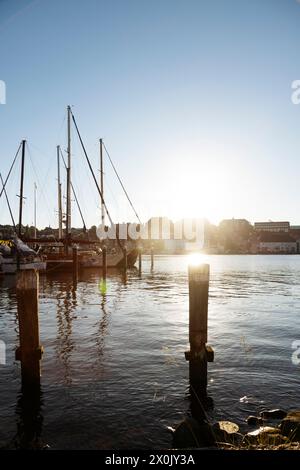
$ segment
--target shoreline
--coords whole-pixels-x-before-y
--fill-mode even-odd
[[[236,423],[229,421],[219,421],[213,424],[209,423],[207,419],[199,420],[193,417],[187,417],[177,425],[175,429],[168,428],[173,434],[173,439],[175,448],[201,448],[225,450],[300,450],[300,410],[294,410],[287,412],[280,409],[273,409],[260,412],[259,416],[249,416],[246,421],[250,428],[253,428],[249,432],[241,433],[239,427]]]

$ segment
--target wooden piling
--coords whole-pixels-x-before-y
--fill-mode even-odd
[[[75,245],[72,250],[73,256],[73,281],[74,285],[77,285],[78,279],[78,249]]]
[[[40,385],[40,362],[43,351],[39,341],[38,299],[39,277],[38,272],[34,270],[22,270],[17,273],[17,282],[16,286],[18,317],[19,326],[20,346],[16,352],[16,359],[21,361],[21,365],[22,385]]]
[[[190,351],[185,353],[186,357],[189,361],[190,377],[190,381],[192,388],[196,390],[199,395],[206,395],[207,379],[207,362],[213,360],[213,352],[212,348],[207,346],[208,302],[209,280],[209,264],[201,264],[203,265],[190,266],[188,271],[189,279],[189,333]]]
[[[208,306],[209,275],[209,264],[201,264],[203,265],[189,266],[188,274],[189,278],[189,339],[191,346],[191,351],[198,351],[201,346],[207,342],[207,328]]]
[[[127,249],[125,246],[123,250],[124,258],[124,270],[126,274],[127,272]]]
[[[107,250],[105,246],[102,249],[102,275],[103,279],[106,279],[107,275]]]
[[[154,266],[154,250],[152,245],[151,250],[151,270],[153,270]]]
[[[142,270],[142,251],[140,247],[139,249],[138,260],[138,264],[139,274],[141,274]]]

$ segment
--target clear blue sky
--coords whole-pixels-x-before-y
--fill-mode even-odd
[[[7,83],[7,104],[0,106],[0,168],[5,177],[21,138],[28,139],[30,154],[26,167],[24,222],[31,224],[33,220],[33,181],[38,183],[38,226],[56,225],[56,144],[66,148],[66,106],[71,103],[94,167],[98,167],[98,138],[103,137],[143,221],[151,216],[168,215],[175,219],[184,216],[203,216],[214,222],[231,217],[244,217],[251,221],[284,219],[300,225],[299,199],[300,155],[300,107],[291,103],[291,82],[300,78],[300,3],[295,0],[101,0],[38,0],[34,1],[0,0],[0,79]],[[99,202],[74,133],[74,182],[89,226],[100,222]],[[134,219],[106,162],[106,179],[107,202],[115,218],[121,221]],[[8,191],[17,218],[18,169],[16,169]],[[0,223],[10,223],[4,200],[0,199]],[[74,207],[73,225],[82,225],[77,211]]]

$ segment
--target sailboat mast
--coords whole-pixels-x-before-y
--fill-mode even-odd
[[[105,224],[105,210],[103,202],[104,194],[104,181],[103,174],[104,176],[103,169],[103,141],[101,137],[100,142],[100,188],[102,196],[101,199],[101,224],[103,228]]]
[[[24,172],[25,154],[25,150],[26,140],[22,140],[22,153],[21,168],[21,172],[20,191],[20,195],[19,214],[19,221],[18,232],[18,236],[21,237],[22,233],[22,224],[23,204],[23,196],[24,176]]]
[[[70,240],[71,234],[71,108],[69,105],[67,109],[68,119],[68,146],[67,151],[68,155],[67,176],[67,192],[66,223],[66,251],[68,255],[68,248]]]
[[[60,170],[60,146],[57,146],[57,161],[58,181],[58,213],[59,231],[59,235],[58,237],[60,241],[62,238],[62,193],[61,189]]]
[[[36,240],[37,236],[37,203],[37,186],[35,182],[34,183],[34,237]]]

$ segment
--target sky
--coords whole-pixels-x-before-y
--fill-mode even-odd
[[[0,172],[6,177],[20,141],[27,139],[25,177],[24,224],[33,224],[33,186],[37,183],[37,227],[57,226],[57,196],[56,145],[61,144],[64,154],[67,147],[66,120],[66,106],[71,105],[94,169],[99,177],[99,137],[103,138],[135,207],[143,222],[154,216],[168,216],[174,220],[184,217],[206,217],[214,224],[225,218],[245,218],[250,221],[285,220],[300,226],[299,196],[300,156],[300,106],[291,103],[292,82],[300,78],[300,3],[294,0],[152,0],[0,0],[0,80],[6,84],[6,104],[0,104]],[[73,128],[72,133],[72,180],[88,226],[100,224],[99,198]],[[114,220],[121,222],[137,220],[105,158],[105,200]],[[14,215],[18,219],[20,160],[7,187]],[[0,224],[11,223],[6,203],[4,196],[0,201]],[[73,203],[72,226],[83,226],[78,211]],[[63,189],[65,193],[65,173],[62,168]]]

